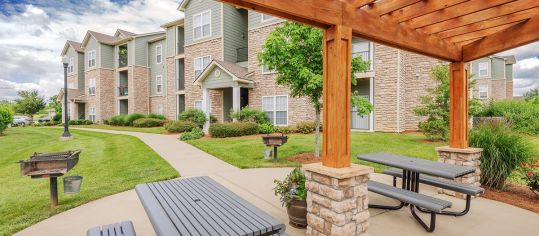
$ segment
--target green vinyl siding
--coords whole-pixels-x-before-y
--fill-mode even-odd
[[[161,37],[166,34],[165,33],[164,31],[162,34],[156,34],[145,36],[138,37],[134,39],[130,42],[134,45],[134,52],[130,51],[128,52],[134,54],[134,60],[133,58],[134,65],[144,66],[149,66],[148,63],[148,41]],[[163,61],[165,61],[166,55],[166,44],[167,43],[163,42]],[[133,65],[131,62],[130,65]]]
[[[85,87],[85,83],[84,78],[85,80],[85,75],[84,71],[85,65],[84,60],[85,62],[85,58],[83,53],[78,53],[76,61],[77,67],[76,69],[78,74],[78,89],[84,91]]]
[[[175,54],[175,44],[176,42],[175,31],[176,26],[174,26],[166,28],[166,49],[167,47],[166,55],[167,57],[174,56]]]
[[[85,67],[87,70],[91,69],[95,69],[99,67],[100,63],[100,54],[99,46],[100,44],[92,37],[90,37],[85,47],[85,57],[84,61]],[[88,67],[88,52],[93,51],[95,50],[96,54],[96,60],[95,67],[89,68]]]
[[[148,44],[148,48],[149,56],[148,58],[150,70],[150,83],[151,87],[150,90],[152,96],[156,95],[165,95],[166,87],[166,66],[165,68],[166,62],[165,58],[166,46],[166,41],[167,40],[164,39],[154,42]],[[162,57],[162,62],[159,64],[156,63],[156,46],[161,45],[163,54]],[[158,94],[156,90],[156,81],[157,75],[162,75],[162,93]]]
[[[238,9],[232,6],[224,4],[223,6],[224,32],[223,36],[224,38],[224,60],[230,62],[234,63],[239,62],[237,59],[237,53],[238,49],[242,48],[246,49],[248,45],[247,34],[247,28],[248,16],[247,11],[242,9]],[[245,61],[246,57],[241,60]]]
[[[275,18],[263,22],[262,19],[262,14],[254,11],[248,11],[248,29],[252,29],[268,25],[275,24],[275,23],[283,21],[283,19],[275,17]]]
[[[487,57],[485,58],[481,58],[476,60],[471,63],[471,72],[474,76],[476,78],[487,78],[485,77],[479,77],[479,71],[478,67],[479,63],[485,62],[489,62],[489,65],[490,63],[490,59]],[[490,69],[490,65],[489,66],[489,76],[486,77],[490,77],[491,73]]]
[[[505,71],[506,74],[506,79],[511,80],[513,79],[513,65],[511,64],[507,64],[506,66],[505,64],[506,70],[505,69],[506,73]]]
[[[185,19],[184,23],[185,29],[185,45],[189,45],[197,42],[204,41],[209,39],[221,37],[221,13],[222,3],[212,0],[199,0],[195,1],[190,1],[187,5],[185,11]],[[193,40],[193,15],[206,11],[211,9],[211,36],[209,37],[200,39],[196,41]]]
[[[115,63],[114,62],[114,55],[115,49],[114,51],[114,46],[107,45],[105,44],[101,44],[100,49],[101,47],[100,60],[101,58],[100,63],[102,64],[97,63],[98,66],[99,64],[101,68],[114,68]]]
[[[505,71],[504,73],[505,67],[505,60],[501,58],[494,57],[490,59],[492,63],[491,68],[492,71],[491,76],[492,79],[505,79]]]
[[[78,53],[70,46],[67,51],[65,55],[68,59],[73,58],[74,63],[73,67],[74,71],[71,73],[68,72],[68,75],[75,74],[78,72],[77,63],[77,55]]]
[[[233,85],[232,76],[218,67],[214,67],[216,68],[212,69],[205,79],[204,79],[202,83],[204,85],[201,87],[212,89],[221,88],[232,87]],[[218,69],[220,73],[219,77],[215,77],[215,73]]]

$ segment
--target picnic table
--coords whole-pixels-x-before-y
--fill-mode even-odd
[[[209,177],[204,176],[142,184],[136,186],[136,191],[147,213],[157,235],[169,236],[184,235],[285,235],[285,225],[224,187]]]
[[[441,187],[445,187],[451,188],[455,186],[462,188],[463,186],[455,182],[441,182],[436,180],[437,177],[454,180],[459,177],[475,172],[475,168],[470,166],[459,166],[399,155],[384,153],[373,153],[369,154],[362,154],[358,155],[358,159],[388,166],[395,167],[403,171],[399,175],[402,179],[402,184],[400,189],[396,188],[396,178],[394,178],[393,186],[389,186],[384,184],[372,181],[369,182],[369,190],[402,201],[398,206],[390,206],[369,204],[369,207],[391,210],[398,210],[405,206],[410,205],[411,212],[414,217],[426,230],[430,232],[434,231],[436,214],[449,214],[457,216],[466,214],[469,208],[469,198],[467,198],[467,203],[466,210],[460,213],[448,212],[442,210],[451,206],[451,202],[420,194],[419,193],[419,185],[420,181],[429,181],[434,182]],[[431,213],[431,222],[429,227],[415,212],[415,209],[425,212]],[[424,174],[427,176],[420,176]]]

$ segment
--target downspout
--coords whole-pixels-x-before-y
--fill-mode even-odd
[[[400,94],[400,88],[401,70],[401,50],[399,49],[397,49],[397,132],[399,133],[401,132],[400,115],[400,99],[401,101]]]

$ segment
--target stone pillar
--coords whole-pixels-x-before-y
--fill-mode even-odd
[[[368,227],[368,220],[370,216],[368,209],[368,197],[367,182],[369,179],[369,174],[373,172],[373,168],[365,166],[353,164],[349,167],[343,168],[333,168],[324,166],[320,163],[303,165],[303,170],[305,171],[307,195],[307,222],[308,224],[306,234],[315,236],[318,235],[365,235]]]
[[[481,173],[480,166],[480,160],[481,154],[483,149],[479,148],[467,148],[463,149],[457,148],[452,148],[448,146],[438,147],[436,149],[438,156],[438,162],[461,166],[472,166],[476,168],[475,172],[456,179],[457,183],[458,182],[475,186],[480,186],[480,177]],[[459,198],[464,199],[466,198],[466,195],[461,193],[456,193],[453,191],[438,188],[438,192]]]
[[[232,87],[232,93],[233,99],[232,97],[233,103],[233,111],[236,112],[240,110],[241,108],[241,92],[241,87],[240,87],[236,85]],[[234,119],[234,123],[235,122],[238,120]]]

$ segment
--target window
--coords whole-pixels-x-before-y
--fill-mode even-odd
[[[481,62],[479,63],[478,64],[478,73],[480,77],[487,77],[489,73],[488,62]]]
[[[267,115],[271,123],[275,125],[288,125],[288,98],[285,94],[280,96],[268,96],[262,98],[262,109]]]
[[[95,95],[96,93],[96,80],[94,79],[89,79],[88,92],[89,95]]]
[[[164,111],[163,113],[163,106],[164,105],[161,104],[157,105],[156,112],[157,114],[162,115],[163,115]]]
[[[161,64],[162,62],[162,45],[158,45],[155,47],[156,55],[156,64]]]
[[[96,65],[96,51],[94,50],[90,51],[89,50],[87,57],[87,62],[89,63],[87,63],[89,68],[97,66]]]
[[[195,109],[202,110],[202,100],[198,100],[194,101],[194,107]]]
[[[193,40],[196,40],[208,37],[212,36],[211,35],[211,10],[210,10],[197,14],[193,15]]]
[[[271,15],[263,14],[261,14],[261,22],[264,22],[269,21],[273,19],[275,19],[275,17]]]
[[[156,75],[156,93],[161,94],[163,90],[163,82],[162,75]]]
[[[73,73],[74,71],[74,59],[72,56],[70,59],[69,57],[69,62],[68,67],[67,69],[68,73]]]
[[[209,64],[211,61],[211,56],[205,56],[203,57],[199,57],[194,59],[195,76],[195,80]]]
[[[269,67],[270,66],[264,65],[262,67],[262,74],[269,74],[277,72],[274,70],[270,70]]]
[[[479,88],[479,97],[480,99],[484,99],[488,98],[488,85],[480,85]]]
[[[89,120],[93,121],[91,122],[96,122],[96,108],[94,107],[90,107],[89,110],[90,110],[89,113]]]

